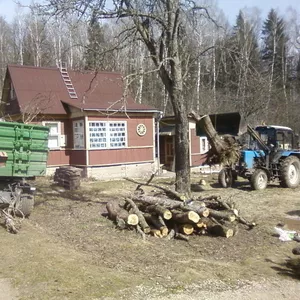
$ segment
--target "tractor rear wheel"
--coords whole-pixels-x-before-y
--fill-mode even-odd
[[[19,216],[22,216],[22,214],[26,217],[28,217],[31,213],[34,207],[34,196],[29,194],[21,194],[20,199],[16,204],[17,212],[16,210],[16,214]],[[22,213],[19,212],[21,211]]]
[[[228,168],[224,168],[219,172],[218,179],[219,184],[224,188],[227,188],[232,186],[234,182],[234,178],[233,175],[232,170]]]
[[[252,175],[250,179],[250,183],[252,188],[255,190],[262,190],[266,188],[268,183],[268,176],[265,170],[261,169],[256,169]]]
[[[295,188],[299,186],[300,180],[300,162],[297,156],[290,156],[286,158],[282,161],[280,173],[281,175],[280,177],[281,183],[280,183],[282,187],[293,188]]]

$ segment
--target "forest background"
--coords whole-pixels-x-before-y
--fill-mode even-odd
[[[291,127],[300,132],[300,13],[296,10],[290,7],[283,17],[275,8],[270,10],[266,19],[260,18],[259,9],[254,8],[241,10],[236,18],[235,24],[231,25],[223,12],[214,1],[197,1],[204,9],[193,15],[193,22],[188,22],[182,27],[180,48],[183,73],[184,96],[186,111],[195,110],[201,113],[217,113],[238,111],[244,115],[250,123],[280,124]],[[46,67],[60,66],[64,62],[69,69],[84,71],[91,70],[122,73],[137,102],[152,105],[167,115],[173,114],[169,96],[154,67],[148,50],[137,34],[130,34],[131,21],[125,18],[109,19],[89,18],[79,18],[74,12],[62,15],[48,14],[33,4],[29,9],[24,10],[20,8],[11,22],[0,16],[0,98],[7,64],[16,64]]]

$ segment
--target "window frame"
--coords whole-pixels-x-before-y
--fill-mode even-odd
[[[73,120],[72,124],[73,130],[73,148],[76,149],[84,149],[86,148],[85,143],[85,124],[84,120]],[[82,146],[78,145],[75,145],[75,135],[77,135],[81,136]],[[82,128],[82,132],[75,132],[76,125],[75,127],[75,125],[76,123],[80,124],[81,122],[82,126],[77,127],[79,128]]]
[[[208,152],[210,148],[209,143],[207,137],[200,137],[200,154],[204,154]],[[205,146],[203,151],[203,142],[205,142],[204,146]]]
[[[104,150],[123,149],[128,148],[128,132],[127,121],[104,121],[98,120],[96,121],[88,121],[88,141],[89,149],[92,150]],[[122,134],[124,131],[124,141],[120,142],[126,144],[123,146],[111,146],[112,143],[119,143],[115,141],[110,140],[113,138],[118,138],[118,136],[113,137],[111,134],[110,128],[110,124],[123,124],[125,125],[119,127],[123,128],[123,126],[124,130],[120,130],[118,133]],[[103,147],[96,147],[91,145],[96,143],[100,144],[104,144],[107,146]],[[92,141],[90,140],[94,138],[105,139],[105,141]],[[99,128],[101,127],[106,130],[95,130],[95,131],[91,130],[91,128],[97,128],[101,129]],[[97,136],[97,132],[102,132],[103,136]],[[91,126],[92,123],[96,124],[100,124],[95,126]],[[112,126],[117,128],[120,126]],[[91,135],[95,133],[95,136],[91,136]],[[122,135],[119,136],[122,137]]]
[[[47,124],[56,124],[57,126],[57,134],[51,134],[51,130],[50,128],[49,133],[48,148],[51,150],[56,150],[61,148],[61,122],[59,121],[44,121],[42,122],[43,126],[47,126]],[[49,145],[50,137],[57,137],[57,146],[55,147],[50,147]]]

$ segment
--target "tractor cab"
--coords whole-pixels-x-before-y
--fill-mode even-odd
[[[254,129],[259,135],[261,139],[270,149],[271,150],[284,150],[288,151],[297,148],[297,142],[293,132],[291,128],[282,126],[258,126]]]

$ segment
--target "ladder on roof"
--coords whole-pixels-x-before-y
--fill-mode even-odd
[[[60,68],[60,72],[62,76],[63,80],[65,84],[70,97],[70,98],[75,99],[79,98],[78,97],[77,94],[73,85],[70,77],[67,70],[66,66],[62,65]]]

